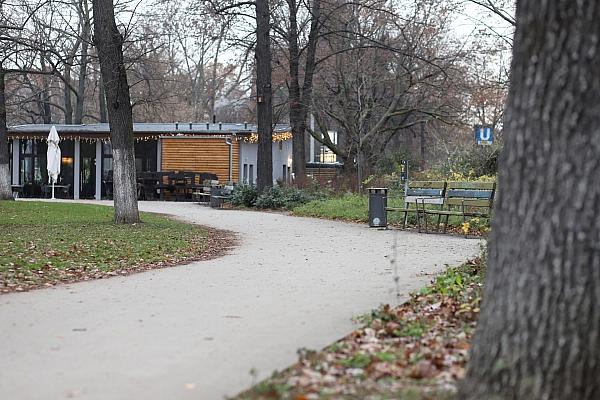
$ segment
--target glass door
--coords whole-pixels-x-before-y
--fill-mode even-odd
[[[96,163],[96,146],[94,142],[89,143],[85,142],[81,142],[80,147],[80,151],[81,155],[80,160],[80,199],[92,199],[95,197]]]

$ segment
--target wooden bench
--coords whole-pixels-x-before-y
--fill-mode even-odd
[[[407,221],[408,213],[415,213],[419,218],[419,209],[418,205],[433,204],[442,206],[446,188],[446,181],[411,181],[408,185],[404,200],[404,207],[386,207],[386,212],[403,212],[403,228],[405,228]]]
[[[490,218],[495,194],[496,186],[496,182],[447,182],[442,208],[438,210],[425,208],[425,202],[418,201],[417,204],[418,209],[417,214],[422,213],[425,223],[425,229],[427,232],[427,215],[438,215],[437,228],[438,232],[441,218],[445,216],[444,233],[446,232],[450,216],[455,216],[462,217],[464,223],[467,217],[475,217]]]

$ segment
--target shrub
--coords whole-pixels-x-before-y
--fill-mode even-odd
[[[311,192],[289,186],[275,186],[270,188],[258,197],[255,204],[256,208],[268,208],[277,209],[275,208],[291,209],[297,206],[319,198],[323,198],[324,194],[320,192]]]
[[[235,187],[231,197],[231,203],[236,206],[253,207],[256,203],[258,197],[258,193],[257,189],[255,185],[242,184]]]
[[[501,147],[497,145],[491,146],[472,146],[463,150],[455,155],[452,159],[449,160],[449,170],[445,173],[457,173],[468,176],[475,177],[494,175],[497,173],[498,161],[498,157],[500,153]]]
[[[462,181],[485,182],[492,182],[496,181],[496,175],[481,175],[477,176],[473,173],[469,174],[465,174],[460,172],[451,172],[447,173],[440,169],[433,169],[420,172],[414,172],[410,177],[410,181],[444,180],[449,181]]]

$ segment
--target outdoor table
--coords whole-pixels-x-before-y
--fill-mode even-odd
[[[63,197],[68,194],[69,188],[70,190],[70,185],[62,185],[56,184],[54,185],[55,195],[60,194],[62,194]],[[45,198],[49,198],[52,192],[52,185],[45,185],[42,187],[42,191]]]

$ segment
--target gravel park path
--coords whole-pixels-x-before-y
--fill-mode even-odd
[[[221,258],[131,275],[0,296],[0,399],[26,400],[75,398],[88,399],[220,399],[235,394],[278,369],[282,369],[296,361],[298,348],[321,349],[355,329],[352,318],[385,303],[395,304],[405,299],[408,293],[426,284],[431,278],[428,274],[441,270],[445,264],[457,264],[478,253],[480,241],[453,236],[370,229],[362,225],[249,211],[216,210],[190,203],[140,202],[140,210],[174,215],[184,220],[238,233],[238,246]],[[395,236],[398,244],[397,251],[400,298],[396,296],[393,268],[390,263]]]

